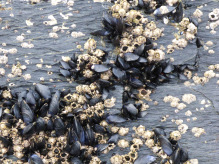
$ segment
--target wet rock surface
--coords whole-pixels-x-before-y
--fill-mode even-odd
[[[95,3],[91,1],[80,0],[75,2],[71,9],[64,3],[53,6],[48,2],[42,2],[33,5],[22,1],[14,1],[8,4],[5,3],[5,7],[11,7],[11,10],[0,10],[2,20],[0,23],[1,28],[7,26],[6,30],[0,30],[0,43],[6,43],[6,46],[0,46],[5,49],[16,48],[18,52],[15,54],[7,54],[8,58],[8,67],[1,63],[0,67],[6,70],[5,75],[0,78],[0,82],[2,86],[8,86],[13,90],[21,90],[32,87],[34,83],[42,82],[51,88],[62,89],[62,88],[75,90],[76,82],[68,83],[64,77],[59,75],[59,62],[63,56],[71,56],[73,52],[82,53],[77,47],[77,45],[84,45],[85,41],[90,37],[90,32],[101,28],[101,23],[103,12],[111,5],[108,3]],[[178,125],[171,121],[172,119],[177,120],[182,119],[184,124],[188,125],[187,133],[183,134],[180,142],[189,152],[189,157],[198,159],[200,163],[205,163],[212,164],[219,160],[218,155],[219,137],[218,114],[219,100],[218,83],[217,85],[218,76],[211,79],[204,85],[185,86],[182,81],[176,80],[169,83],[165,83],[158,87],[151,96],[153,101],[148,103],[150,107],[147,111],[148,113],[144,118],[119,124],[124,127],[129,127],[130,131],[125,138],[129,140],[134,132],[131,127],[135,126],[144,125],[148,130],[160,125],[164,126],[167,133],[178,129]],[[204,72],[208,70],[208,66],[214,64],[218,64],[218,50],[217,41],[219,38],[219,33],[213,34],[206,27],[208,19],[208,13],[212,11],[217,5],[219,1],[209,1],[201,0],[199,1],[186,1],[189,7],[183,12],[189,16],[196,10],[197,6],[205,6],[200,10],[203,12],[202,21],[199,25],[198,32],[198,37],[205,43],[210,40],[215,44],[209,48],[214,50],[215,54],[210,54],[203,48],[197,49],[195,43],[191,43],[184,49],[175,51],[166,57],[174,57],[174,64],[192,63],[198,50],[200,54],[199,66],[197,74],[203,76]],[[172,95],[181,99],[183,95],[189,93],[194,94],[197,100],[176,113],[174,108],[167,103],[163,103],[163,98],[168,95]],[[163,24],[161,20],[156,20],[158,28],[165,28],[164,32],[164,36],[157,40],[158,45],[162,45],[167,46],[174,37],[173,32],[177,30],[172,26]],[[11,72],[12,65],[18,62],[27,67],[22,74],[31,74],[31,80],[26,80],[22,77],[16,77],[8,79],[7,75]],[[121,109],[122,105],[122,93],[124,88],[118,85],[115,90],[110,94],[117,98],[115,109]],[[118,146],[112,151],[110,151],[107,155],[101,154],[100,159],[109,163],[110,156],[114,153],[123,154],[129,152],[128,148],[121,150]],[[34,48],[22,48],[20,43],[15,37],[24,34],[24,42],[34,44]],[[61,29],[57,33],[59,38],[51,38],[49,34],[52,30],[53,26],[62,26],[62,25],[70,29]],[[199,127],[204,128],[205,133],[198,138],[194,136],[191,131],[193,127]],[[47,26],[42,22],[49,20],[48,15],[53,15],[57,21],[57,25]],[[143,154],[148,155],[154,155],[144,144],[139,151],[139,156]],[[82,32],[84,36],[76,38],[71,36],[71,32]],[[113,50],[113,45],[106,42],[104,50]],[[26,21],[30,19],[34,26],[27,26]],[[189,110],[192,112],[192,116],[186,116],[185,112]],[[162,117],[168,115],[166,122],[161,122]],[[68,19],[63,18],[62,14],[66,15],[71,12]],[[203,100],[209,101],[209,103],[201,104]],[[115,54],[110,54],[110,58],[115,58]],[[37,67],[36,64],[42,64],[42,68]],[[154,101],[158,101],[158,105],[154,105]],[[12,82],[16,86],[9,86]],[[193,116],[198,119],[193,121]],[[100,47],[100,39],[97,39]],[[155,19],[153,16],[148,18]],[[76,27],[72,28],[73,23]],[[50,79],[54,79],[52,83]]]

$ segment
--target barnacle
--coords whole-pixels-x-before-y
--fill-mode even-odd
[[[119,147],[124,148],[129,147],[129,142],[127,140],[123,139],[122,139],[118,141],[118,145]]]

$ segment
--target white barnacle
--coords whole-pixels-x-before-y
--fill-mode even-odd
[[[182,97],[182,101],[187,102],[185,103],[189,104],[193,102],[196,101],[196,96],[192,94],[184,94]]]
[[[30,74],[27,74],[23,75],[23,78],[26,80],[30,80],[31,79],[31,75]]]
[[[187,116],[191,116],[192,114],[192,113],[189,109],[186,113],[185,111],[185,115]]]
[[[192,130],[191,130],[195,137],[199,137],[206,132],[205,131],[203,128],[193,127]]]
[[[0,75],[3,75],[1,76],[5,75],[5,69],[4,68],[0,68]]]
[[[178,131],[172,131],[170,134],[170,138],[173,140],[177,141],[181,139],[181,133]]]
[[[128,134],[129,130],[129,128],[127,128],[121,127],[118,132],[119,135],[124,136]]]
[[[119,147],[124,148],[129,147],[129,142],[127,140],[123,139],[122,139],[118,141],[118,145]]]
[[[188,126],[186,124],[182,124],[178,126],[178,129],[182,135],[183,134],[186,133],[188,129]]]
[[[200,10],[198,9],[197,8],[193,14],[196,18],[200,18],[203,14],[204,13]]]

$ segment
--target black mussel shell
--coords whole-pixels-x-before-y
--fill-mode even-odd
[[[138,60],[139,58],[139,56],[133,53],[125,53],[124,55],[125,61],[129,62]]]
[[[115,143],[116,144],[118,140],[119,136],[118,134],[115,134],[113,135],[109,138],[108,143]]]
[[[107,117],[106,120],[108,123],[122,123],[126,121],[127,120],[122,117],[118,115],[111,115]]]
[[[109,70],[109,67],[105,65],[99,64],[95,64],[91,67],[92,69],[93,70],[98,73],[100,73],[105,72]]]
[[[44,164],[42,160],[38,155],[34,154],[30,156],[28,160],[28,163],[31,164]]]
[[[119,68],[116,67],[112,69],[113,74],[117,79],[121,80],[125,80],[126,78],[126,72],[122,70]]]
[[[34,96],[32,92],[30,91],[29,91],[26,96],[26,103],[30,105],[34,105],[35,106],[36,105],[36,101]]]
[[[182,2],[179,2],[178,6],[176,8],[176,12],[173,12],[172,16],[174,21],[178,23],[183,19],[183,7]]]
[[[65,77],[70,77],[71,76],[71,72],[67,70],[63,69],[60,69],[60,73]]]
[[[140,56],[141,54],[142,56],[145,52],[145,44],[143,44],[141,45],[134,50],[134,53]]]
[[[180,153],[180,162],[186,162],[187,161],[189,157],[188,156],[188,151],[183,148],[181,148]]]
[[[180,148],[177,148],[173,153],[171,156],[171,160],[173,161],[173,164],[180,164]]]
[[[52,131],[54,129],[54,125],[52,119],[48,120],[48,121],[46,125],[46,129],[49,131]]]
[[[107,144],[100,144],[98,145],[97,146],[97,152],[101,152],[107,149],[109,145]]]
[[[21,102],[21,111],[23,119],[26,124],[32,123],[34,119],[34,113],[27,103],[25,102],[27,101],[23,100]]]
[[[123,58],[119,57],[117,59],[119,66],[126,70],[126,69],[130,68],[130,66]]]
[[[129,81],[131,86],[135,88],[140,88],[144,86],[143,82],[136,78],[130,78],[130,80]]]
[[[36,130],[37,132],[44,131],[46,128],[46,124],[45,120],[41,117],[38,117],[36,121]]]
[[[0,106],[0,121],[1,119],[1,118],[3,114],[3,110]]]
[[[51,95],[52,97],[50,90],[47,86],[41,84],[37,84],[36,86],[36,90],[40,95],[42,97],[46,100],[47,100],[51,99]]]
[[[123,105],[123,111],[126,112],[132,116],[137,116],[138,112],[138,109],[133,105],[135,104],[125,104],[127,105]]]
[[[158,137],[158,139],[163,150],[169,157],[173,152],[172,144],[170,142],[165,136],[161,135]]]
[[[27,91],[25,90],[26,91],[22,91],[22,92],[18,94],[18,105],[20,106],[22,100],[25,99],[26,99]]]
[[[34,132],[35,134],[35,123],[31,123],[25,127],[22,131],[22,135],[28,135],[28,136],[33,134]]]
[[[12,144],[11,141],[10,142],[7,138],[0,136],[0,139],[1,143],[5,146],[3,147],[7,147],[11,145]]]
[[[67,63],[63,61],[60,61],[61,66],[65,69],[67,70],[71,69],[70,65]]]
[[[163,72],[166,73],[170,73],[174,70],[174,66],[172,64],[168,64],[164,70]]]
[[[59,136],[64,135],[65,131],[65,126],[61,118],[56,118],[54,121],[54,127],[56,134],[56,136]]]
[[[75,157],[70,160],[70,164],[83,164],[82,161],[77,157]]]
[[[53,96],[49,106],[48,114],[52,115],[53,116],[57,114],[59,110],[59,102],[61,93],[59,90],[57,91],[56,92]]]
[[[94,32],[90,33],[91,35],[98,36],[107,36],[111,34],[111,32],[107,31],[103,29],[104,30],[98,30]]]
[[[166,134],[163,127],[157,127],[153,129],[154,132],[157,137],[159,137],[161,135],[166,136]]]
[[[41,107],[39,111],[40,112],[38,112],[41,117],[45,117],[47,114],[49,107],[48,103],[44,103]]]
[[[70,153],[69,151],[70,155],[75,156],[76,156],[76,157],[80,155],[80,153],[81,145],[79,141],[77,141],[73,143],[70,149]]]
[[[94,133],[90,126],[89,125],[88,123],[87,126],[87,127],[85,131],[85,141],[86,145],[94,145],[95,141],[95,138]]]

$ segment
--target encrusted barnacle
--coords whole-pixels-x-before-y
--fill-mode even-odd
[[[115,155],[110,158],[110,162],[113,164],[122,164],[123,162],[123,157],[120,155],[117,154]]]
[[[113,133],[117,133],[119,129],[119,127],[114,126],[112,127],[111,128],[111,132]]]
[[[181,138],[181,133],[178,131],[172,131],[170,134],[170,139],[176,141],[180,140]]]
[[[125,53],[129,52],[129,46],[127,45],[123,45],[122,47],[121,45],[120,52]]]
[[[139,150],[139,144],[133,144],[130,146],[130,150],[133,152],[135,152]]]
[[[152,148],[155,144],[153,139],[147,139],[145,143],[147,147]]]
[[[185,48],[186,47],[188,43],[187,40],[186,41],[183,37],[182,39],[174,39],[173,38],[172,43],[176,45],[180,48]]]
[[[132,23],[132,21],[136,14],[137,16],[138,12],[135,10],[130,10],[130,11],[126,13],[126,21]]]
[[[162,50],[158,49],[154,50],[150,49],[148,52],[149,55],[148,58],[150,61],[159,61],[165,59],[165,54]]]
[[[104,106],[108,108],[113,108],[111,107],[115,106],[116,98],[112,97],[109,99],[104,100]]]
[[[100,164],[101,162],[101,160],[96,156],[92,156],[91,160],[89,164]]]
[[[124,148],[129,147],[129,142],[127,140],[123,139],[119,140],[117,144],[118,144],[119,147]]]
[[[140,125],[140,126],[136,128],[137,127],[133,127],[133,130],[135,130],[135,133],[141,136],[142,136],[145,131],[145,127],[142,125]]]
[[[96,41],[93,39],[88,39],[86,43],[84,45],[84,49],[88,49],[87,50],[92,52],[96,47]]]
[[[150,22],[146,25],[147,28],[153,31],[154,30],[157,28],[155,22],[152,21]]]
[[[181,22],[178,24],[184,28],[188,27],[186,26],[189,25],[190,21],[189,22],[189,18],[183,18]]]
[[[214,12],[210,12],[208,16],[210,17],[208,18],[212,21],[215,21],[219,19],[219,14],[218,14]]]
[[[140,45],[146,42],[146,37],[142,36],[137,36],[139,37],[135,38],[135,42],[136,42]]]
[[[151,90],[141,89],[137,90],[139,91],[138,96],[138,98],[147,100],[151,100],[150,99]]]
[[[98,57],[102,57],[106,54],[105,53],[103,50],[97,49],[93,52],[93,56],[94,55]]]
[[[180,1],[178,0],[166,0],[166,3],[171,6],[172,6]]]
[[[143,31],[143,26],[137,26],[132,30],[132,34],[137,36],[142,35]]]
[[[86,103],[87,100],[85,96],[81,95],[80,94],[77,101],[79,104],[83,104]]]
[[[124,136],[128,134],[129,130],[129,128],[125,128],[121,127],[118,132],[119,135]]]
[[[132,160],[133,161],[135,161],[138,157],[138,153],[135,151],[130,151],[128,154]]]
[[[8,98],[9,99],[13,98],[12,97],[10,90],[4,90],[2,93],[2,97],[6,99]]]
[[[52,137],[49,137],[48,139],[48,143],[52,145],[54,145],[56,142],[56,138]]]
[[[138,24],[142,23],[143,15],[139,12],[137,12],[132,19],[132,22],[136,24]],[[148,22],[147,18],[145,21],[144,19],[144,23],[147,23]]]
[[[117,146],[113,143],[110,143],[108,146],[107,150],[108,148],[108,152],[109,151],[115,148]]]
[[[118,13],[121,8],[122,8],[120,4],[115,4],[111,7],[111,11],[114,13]]]
[[[95,109],[95,113],[99,116],[102,117],[104,114],[104,110],[97,109],[96,111]]]
[[[132,142],[135,144],[140,145],[138,146],[142,146],[143,145],[143,141],[141,139],[137,138],[133,138]]]
[[[89,108],[85,110],[86,113],[88,117],[92,117],[94,114],[94,112]]]
[[[112,71],[110,70],[107,71],[102,73],[101,74],[101,79],[108,80],[109,80],[109,79],[112,75]]]
[[[187,31],[193,34],[196,34],[197,32],[197,28],[193,23],[189,23],[187,26]]]
[[[153,137],[154,135],[154,131],[150,131],[148,130],[144,132],[142,136],[142,138],[147,139],[149,139]]]

